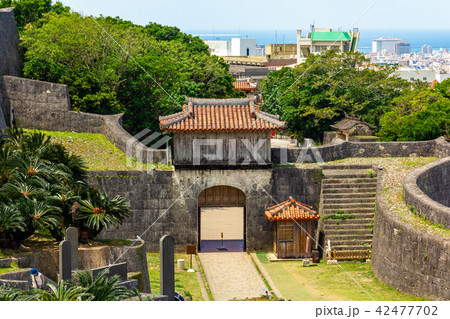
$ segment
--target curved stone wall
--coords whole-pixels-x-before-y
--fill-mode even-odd
[[[404,197],[405,203],[409,206],[413,206],[417,213],[432,222],[440,224],[450,229],[450,156],[418,168],[406,175],[404,179]]]
[[[275,164],[283,164],[300,162],[309,163],[314,163],[322,161],[330,161],[342,159],[350,157],[408,157],[412,156],[425,157],[431,156],[442,157],[450,156],[450,144],[442,137],[429,141],[403,142],[353,142],[345,141],[341,143],[307,148],[296,147],[284,148],[272,148],[272,162]]]
[[[97,133],[105,135],[108,140],[130,157],[134,156],[141,159],[141,162],[165,162],[167,154],[166,150],[152,149],[144,145],[132,137],[121,125],[122,114],[110,115],[103,115],[72,111],[70,101],[68,87],[65,85],[46,82],[10,76],[0,76],[0,104],[6,116],[13,112],[16,123],[20,127],[30,129],[38,129],[52,131],[64,131],[86,133]]]
[[[450,241],[444,239],[435,235],[419,231],[407,223],[400,221],[387,207],[382,194],[382,186],[383,175],[381,170],[378,175],[377,204],[374,227],[372,255],[372,266],[375,276],[383,282],[405,293],[432,300],[450,300],[450,258]]]

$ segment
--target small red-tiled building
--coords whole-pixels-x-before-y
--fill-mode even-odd
[[[174,133],[174,149],[173,164],[179,168],[198,165],[219,167],[224,166],[256,166],[261,168],[271,166],[270,132],[285,129],[286,123],[279,120],[278,116],[273,115],[263,112],[253,98],[225,99],[200,99],[186,98],[186,102],[181,112],[160,118],[160,127],[162,131]]]
[[[273,250],[278,259],[289,258],[302,258],[311,257],[311,248],[313,245],[313,240],[317,226],[317,222],[319,218],[319,214],[310,207],[297,201],[291,197],[286,201],[270,207],[265,211],[265,215],[271,223],[273,221]]]
[[[234,88],[234,90],[238,91],[242,91],[248,94],[249,93],[250,93],[257,90],[257,84],[252,82],[248,80],[243,80],[245,81],[239,81],[233,82]]]

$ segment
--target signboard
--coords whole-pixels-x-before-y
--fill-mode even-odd
[[[197,252],[197,246],[195,245],[187,245],[187,254],[196,254]]]

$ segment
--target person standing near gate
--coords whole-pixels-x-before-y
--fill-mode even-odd
[[[44,287],[45,279],[43,275],[35,268],[32,268],[31,270],[32,284],[32,288],[35,289],[40,288],[38,289],[43,289]]]

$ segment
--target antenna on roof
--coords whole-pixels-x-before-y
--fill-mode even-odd
[[[315,22],[314,20],[312,24],[310,24],[311,33],[312,32],[314,32],[315,26]]]

